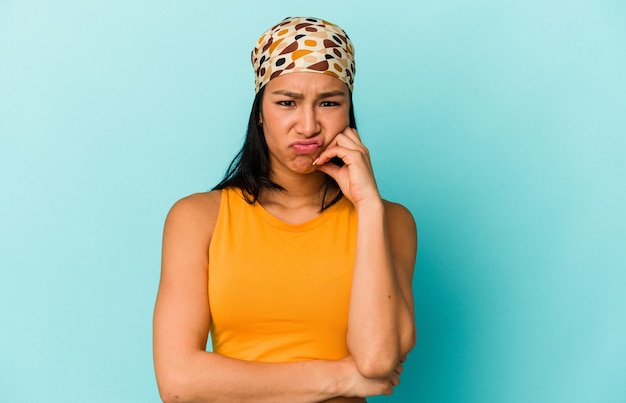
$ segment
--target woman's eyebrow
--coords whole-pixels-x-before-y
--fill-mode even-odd
[[[346,95],[344,91],[336,90],[334,91],[324,92],[319,95],[320,98],[325,98],[339,96],[345,97]]]
[[[304,95],[299,93],[292,92],[288,90],[275,90],[277,91],[273,91],[272,94],[288,96],[289,97],[297,99],[303,99],[304,97]]]
[[[304,95],[300,93],[293,92],[288,90],[277,90],[272,92],[272,94],[277,95],[281,95],[296,99],[303,99]],[[335,90],[331,91],[323,92],[318,95],[319,98],[326,98],[338,96],[346,97],[345,91]]]

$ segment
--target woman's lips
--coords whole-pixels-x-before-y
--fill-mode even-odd
[[[297,142],[293,144],[292,143],[292,147],[296,153],[301,154],[310,154],[318,150],[321,146],[322,145],[318,142]]]

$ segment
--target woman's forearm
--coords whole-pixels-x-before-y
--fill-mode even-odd
[[[320,361],[308,361],[280,364],[269,364],[243,361],[225,357],[215,353],[198,351],[175,367],[171,366],[159,374],[157,366],[157,378],[161,397],[165,403],[174,402],[239,402],[243,401],[268,402],[318,402],[336,396],[338,389],[329,375],[333,369],[330,362]]]
[[[361,378],[350,358],[338,361],[317,360],[288,363],[263,363],[243,361],[222,356],[215,353],[199,351],[186,359],[184,365],[167,367],[167,371],[160,371],[157,365],[157,379],[162,400],[166,403],[173,402],[239,402],[243,401],[266,402],[320,402],[340,396],[371,396],[381,394],[388,394],[392,392],[391,382],[387,379],[381,380],[369,380]]]

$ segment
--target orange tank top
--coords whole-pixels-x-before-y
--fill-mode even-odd
[[[220,209],[209,249],[208,287],[211,316],[211,337],[214,352],[234,358],[262,362],[285,362],[314,359],[339,359],[349,355],[346,342],[349,302],[356,243],[357,217],[352,203],[344,198],[310,221],[296,225],[285,223],[268,212],[259,203],[249,204],[244,200],[239,190],[230,189],[222,190]]]

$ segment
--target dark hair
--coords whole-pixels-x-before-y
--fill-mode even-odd
[[[246,201],[251,204],[256,202],[260,193],[263,188],[276,191],[285,190],[281,186],[269,179],[270,167],[269,153],[262,127],[259,122],[262,100],[265,87],[262,87],[255,97],[249,119],[246,137],[242,147],[230,164],[223,178],[212,190],[220,190],[230,187],[235,187],[241,189]],[[320,212],[337,203],[343,196],[336,181],[331,177],[327,175],[322,186],[323,192]],[[356,123],[352,99],[352,93],[350,92],[349,122],[351,128],[356,128]],[[332,200],[327,201],[328,192],[337,194]]]

